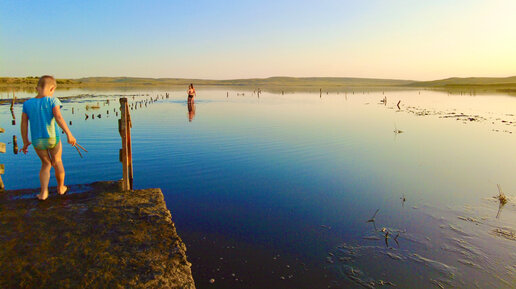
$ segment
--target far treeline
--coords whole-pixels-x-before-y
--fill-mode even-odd
[[[321,88],[326,89],[330,88],[339,89],[358,87],[428,88],[441,89],[480,89],[516,92],[516,76],[501,78],[476,77],[464,78],[452,78],[430,81],[422,81],[387,79],[332,77],[279,77],[221,80],[166,78],[109,77],[91,77],[75,79],[57,79],[58,87],[65,88],[144,87],[184,86],[192,83],[196,85],[215,86],[265,87],[282,88],[288,89],[293,87],[310,89]],[[28,77],[0,77],[0,89],[4,90],[18,88],[23,89],[34,88],[38,80],[38,76]]]

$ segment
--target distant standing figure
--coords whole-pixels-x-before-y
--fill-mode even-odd
[[[187,89],[188,97],[188,102],[193,101],[194,97],[196,96],[196,92],[194,87],[193,84],[190,84],[188,90]]]
[[[21,131],[23,142],[23,148],[19,150],[26,154],[30,145],[32,144],[42,163],[39,175],[41,186],[40,194],[37,196],[39,200],[45,200],[48,196],[48,187],[51,167],[54,168],[58,185],[57,192],[61,195],[65,194],[68,188],[64,184],[65,172],[61,158],[62,154],[62,148],[59,131],[59,126],[66,134],[68,143],[75,147],[76,141],[61,114],[60,108],[63,106],[58,98],[52,97],[57,86],[55,78],[51,76],[45,75],[40,78],[36,88],[38,93],[37,96],[28,100],[23,103],[23,109],[21,127]],[[28,125],[30,121],[31,143],[28,138]]]

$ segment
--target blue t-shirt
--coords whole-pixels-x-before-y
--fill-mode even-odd
[[[23,113],[27,114],[29,120],[31,137],[32,142],[35,143],[40,139],[56,138],[57,142],[60,138],[58,126],[53,114],[53,108],[56,106],[62,107],[62,104],[58,98],[45,96],[41,98],[31,98],[23,103]]]

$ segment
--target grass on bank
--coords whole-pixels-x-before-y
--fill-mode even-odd
[[[267,88],[274,90],[317,90],[321,88],[324,92],[330,90],[360,87],[381,88],[421,88],[455,90],[475,90],[496,91],[512,93],[516,92],[516,76],[500,78],[484,77],[452,78],[430,81],[422,81],[387,79],[336,77],[277,77],[221,80],[170,78],[148,78],[126,77],[91,77],[75,79],[57,79],[59,88],[122,88],[127,87],[138,88],[185,86],[191,83],[200,86],[242,87]],[[37,75],[27,77],[0,77],[0,90],[5,91],[15,89],[31,89],[35,87],[38,80]]]

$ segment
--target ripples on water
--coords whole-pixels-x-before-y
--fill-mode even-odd
[[[258,98],[249,91],[242,97],[232,90],[228,99],[224,90],[199,89],[194,116],[181,92],[173,91],[170,99],[163,99],[132,111],[135,187],[140,188],[161,187],[180,233],[187,244],[198,288],[210,287],[208,280],[214,277],[218,286],[254,288],[312,288],[358,286],[380,289],[394,283],[399,288],[430,287],[487,288],[513,288],[516,283],[516,242],[512,236],[516,226],[516,217],[513,194],[516,190],[515,166],[516,98],[502,95],[450,95],[440,92],[399,91],[356,93],[331,93],[320,98],[318,93],[271,94],[264,93]],[[63,109],[64,119],[73,121],[71,128],[78,140],[90,152],[81,160],[73,148],[65,145],[64,158],[68,184],[121,178],[121,166],[117,159],[120,143],[114,111],[119,105],[113,93],[93,92],[96,96],[67,101]],[[32,150],[27,157],[9,152],[1,157],[6,166],[5,183],[12,189],[38,186],[39,161]],[[6,143],[16,134],[21,145],[19,127],[10,126],[11,116],[7,105],[0,108],[0,122],[7,132],[0,137]],[[512,199],[497,218],[498,205],[494,198],[499,182]],[[117,92],[144,95],[135,97],[134,101],[155,97],[165,92]],[[86,105],[98,102],[101,107],[97,110],[85,110]],[[102,114],[101,118],[85,120],[85,114]],[[366,222],[379,207],[374,224]],[[19,116],[22,105],[16,105],[15,112]],[[385,95],[388,105],[378,103]],[[394,128],[404,130],[401,134],[394,134]],[[401,111],[394,106],[401,99]],[[102,101],[110,98],[109,106]]]

